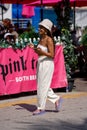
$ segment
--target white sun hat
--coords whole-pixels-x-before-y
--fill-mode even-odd
[[[12,36],[12,34],[11,33],[7,33],[4,35],[4,39],[5,38],[8,36]]]
[[[44,27],[50,31],[51,31],[53,24],[49,19],[45,19],[39,23],[39,25]]]

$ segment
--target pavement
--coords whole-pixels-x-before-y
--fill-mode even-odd
[[[14,98],[4,98],[0,99],[0,130],[87,130],[87,82],[86,78],[80,77],[75,77],[75,81],[74,84],[76,87],[74,88],[72,92],[57,92],[55,93],[61,96],[62,96],[63,100],[62,106],[60,112],[57,112],[56,113],[54,104],[53,104],[47,100],[46,107],[46,113],[42,114],[44,115],[33,116],[32,113],[36,108],[37,102],[36,94],[28,95],[29,94],[22,96],[18,96]]]
[[[74,85],[76,86],[75,91],[80,92],[87,92],[87,76],[83,75],[85,76],[81,75],[83,76],[76,77],[75,80]]]

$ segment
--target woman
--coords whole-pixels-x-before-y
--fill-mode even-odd
[[[60,96],[57,96],[50,87],[51,82],[54,70],[54,64],[53,60],[54,56],[54,44],[53,39],[51,33],[52,28],[53,24],[49,19],[44,19],[43,21],[39,23],[39,30],[40,40],[38,45],[37,48],[34,48],[34,45],[31,44],[30,47],[34,49],[35,49],[35,51],[38,55],[39,56],[38,60],[37,69],[37,93],[38,105],[37,110],[33,112],[33,115],[37,115],[42,114],[45,112],[46,99],[48,98],[48,100],[49,100],[55,104],[55,108],[58,112],[59,111],[61,100]]]

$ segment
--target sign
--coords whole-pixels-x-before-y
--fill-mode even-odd
[[[16,50],[12,48],[0,49],[0,95],[16,94],[17,93],[24,92],[33,91],[37,89],[36,76],[36,68],[38,56],[37,55],[31,48],[27,47],[22,50],[16,49],[18,50]],[[67,81],[65,67],[64,63],[63,50],[62,46],[56,46],[55,58],[54,59],[55,68],[53,77],[51,87],[54,88],[59,88],[67,86]]]

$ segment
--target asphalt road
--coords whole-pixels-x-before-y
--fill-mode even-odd
[[[63,100],[62,106],[60,112],[57,113],[55,110],[55,106],[51,102],[47,101],[46,108],[46,113],[42,115],[37,116],[33,116],[32,113],[36,108],[37,101],[36,94],[34,95],[18,96],[14,98],[0,98],[0,130],[87,130],[87,79],[82,77],[75,77],[75,80],[74,85],[76,86],[73,90],[72,92],[67,92],[69,93],[63,92],[55,92],[58,94],[62,96]]]
[[[8,99],[1,101],[0,106],[0,130],[87,130],[87,92],[72,92],[68,93],[56,93],[61,95],[63,99],[62,108],[61,106],[61,111],[57,113],[55,110],[54,104],[51,103],[47,101],[46,108],[46,113],[42,115],[37,116],[33,116],[32,113],[36,108],[37,101],[36,96],[37,95],[31,96],[29,96],[21,97],[13,99]]]

